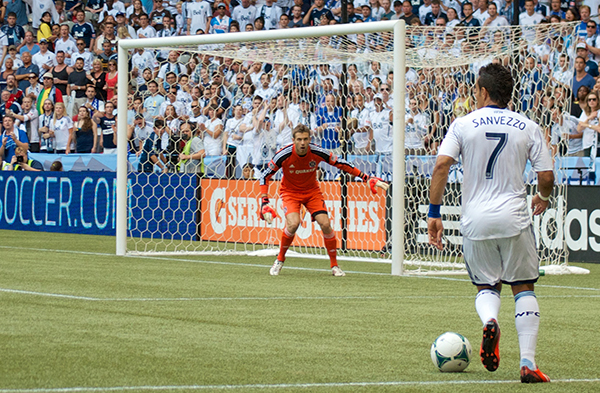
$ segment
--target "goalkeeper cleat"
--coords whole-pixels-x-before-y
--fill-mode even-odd
[[[341,277],[345,276],[345,274],[343,270],[338,266],[337,265],[332,267],[332,272],[333,276],[337,277]]]
[[[540,371],[539,368],[535,370],[532,370],[526,366],[522,366],[520,371],[521,377],[521,383],[537,383],[550,382],[550,378],[545,374]]]
[[[276,259],[273,265],[270,270],[270,275],[275,276],[279,275],[280,272],[283,266],[284,262],[282,262]]]
[[[487,370],[492,372],[497,370],[500,358],[499,349],[500,330],[496,319],[490,319],[483,328],[483,337],[480,352],[481,360],[484,366]]]

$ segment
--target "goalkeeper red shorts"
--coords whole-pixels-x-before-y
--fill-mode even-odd
[[[281,196],[283,203],[284,214],[296,213],[300,214],[302,205],[304,205],[311,215],[313,222],[315,216],[322,213],[327,214],[327,210],[325,205],[325,201],[320,189],[312,190],[302,193],[289,193],[283,192]]]

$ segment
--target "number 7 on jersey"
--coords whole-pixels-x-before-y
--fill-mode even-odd
[[[493,151],[488,161],[486,168],[486,179],[493,179],[493,172],[499,155],[506,145],[508,136],[508,134],[504,133],[496,133],[488,132],[484,135],[486,135],[486,139],[491,140],[498,140],[498,144]]]

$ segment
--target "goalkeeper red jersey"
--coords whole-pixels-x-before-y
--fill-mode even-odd
[[[314,189],[319,189],[316,173],[320,162],[325,162],[340,169],[354,176],[364,177],[365,176],[360,170],[350,163],[338,157],[332,153],[316,145],[311,143],[308,150],[307,154],[303,156],[299,156],[296,152],[293,144],[288,145],[277,152],[261,175],[260,180],[261,193],[268,194],[268,183],[273,175],[281,168],[283,172],[283,176],[281,186],[281,193],[307,193]]]

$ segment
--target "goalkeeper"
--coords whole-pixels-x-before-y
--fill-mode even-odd
[[[369,183],[372,192],[376,194],[375,187],[379,179],[370,177],[349,163],[326,150],[310,142],[310,130],[306,125],[300,124],[294,128],[292,135],[293,143],[279,150],[263,172],[260,178],[261,198],[261,219],[269,221],[275,212],[269,204],[268,193],[268,183],[272,176],[281,168],[283,172],[283,177],[280,189],[286,224],[282,234],[279,254],[270,270],[270,275],[278,275],[282,268],[285,260],[285,254],[292,243],[296,232],[301,222],[300,210],[303,204],[310,213],[312,219],[318,223],[323,233],[325,247],[329,256],[333,276],[345,276],[344,272],[340,269],[337,263],[337,245],[336,236],[331,226],[324,199],[317,180],[317,171],[320,162],[325,162]]]

